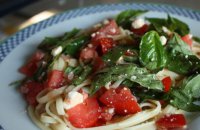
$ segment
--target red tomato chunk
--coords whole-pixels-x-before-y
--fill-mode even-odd
[[[100,101],[105,105],[108,107],[113,107],[115,109],[116,113],[120,115],[124,115],[133,114],[141,111],[141,109],[138,104],[135,97],[134,97],[129,89],[125,87],[120,87],[116,89],[114,89],[112,88],[107,91],[100,97]]]
[[[183,114],[169,114],[171,115],[166,115],[162,117],[156,121],[156,124],[159,130],[167,130],[177,128],[183,128],[186,124],[186,120]]]
[[[97,124],[100,114],[100,108],[98,103],[96,99],[94,98],[87,98],[84,103],[79,104],[72,108],[67,111],[67,113],[69,117],[70,118],[68,118],[72,125],[78,128],[85,128],[95,126]]]
[[[95,41],[101,38],[105,38],[109,36],[110,34],[110,36],[115,35],[116,35],[120,34],[120,30],[119,30],[118,26],[114,20],[110,20],[108,24],[105,25],[101,28],[95,33],[94,34],[92,37],[92,41]]]
[[[48,75],[47,82],[47,87],[50,88],[55,89],[61,87],[62,84],[64,79],[64,75],[63,71],[56,70],[52,70]]]
[[[172,84],[172,81],[170,77],[168,76],[169,77],[164,77],[166,78],[162,79],[162,82],[164,86],[164,92],[169,92]]]
[[[191,49],[192,47],[192,45],[193,41],[189,34],[186,35],[180,38],[182,39],[182,40],[190,46]]]
[[[42,91],[44,88],[43,84],[42,83],[38,83],[34,81],[29,81],[24,84],[23,85],[20,89],[21,93],[25,95],[25,99],[26,99],[29,105],[37,105],[36,97],[38,93]]]

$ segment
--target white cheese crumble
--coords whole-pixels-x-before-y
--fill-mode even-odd
[[[162,27],[163,33],[164,31],[167,35],[171,35],[172,33],[167,27],[163,26]]]
[[[104,25],[109,24],[109,20],[107,19],[106,18],[103,22]]]
[[[63,49],[62,46],[59,46],[55,48],[51,51],[51,54],[54,56],[56,56],[61,53]]]
[[[114,112],[114,108],[109,108],[108,111],[109,114],[113,114]]]
[[[160,36],[160,40],[162,44],[162,45],[166,45],[167,41],[167,38],[164,36]]]
[[[70,58],[68,64],[69,66],[76,67],[78,65],[78,61],[76,59],[72,58]]]
[[[144,26],[145,22],[144,19],[140,18],[137,19],[136,19],[132,22],[132,26],[134,29],[138,29]]]
[[[77,105],[81,103],[83,103],[84,99],[84,96],[80,93],[76,91],[72,91],[70,92],[69,92],[67,96],[67,100],[65,104],[64,105],[65,109],[67,109],[67,110],[72,108]]]

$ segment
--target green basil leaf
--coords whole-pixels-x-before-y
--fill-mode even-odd
[[[69,40],[71,41],[64,42],[62,43],[63,49],[64,47],[63,52],[64,54],[68,54],[72,56],[75,56],[80,49],[82,47],[89,42],[90,38],[90,36],[83,36],[85,35],[81,36],[75,39]]]
[[[151,70],[156,70],[160,69],[164,67],[167,61],[167,58],[164,49],[160,40],[160,38],[157,32],[153,31],[149,31],[151,32],[147,32],[142,38],[140,45],[140,62],[147,68]]]
[[[150,74],[147,69],[143,68],[140,68],[134,64],[121,64],[123,65],[118,65],[106,68],[99,73],[96,74],[92,81],[92,85],[91,92],[93,94],[101,88],[101,87],[110,82],[112,82],[125,79],[124,80],[128,79],[130,81],[138,84],[145,88],[152,89],[159,91],[161,91],[163,90],[163,86],[161,81],[156,78],[155,74]]]
[[[118,15],[116,18],[116,21],[118,25],[123,27],[124,28],[130,28],[131,24],[131,19],[136,18],[138,16],[143,14],[147,12],[146,10],[126,10],[124,11],[123,11],[119,14]]]
[[[63,35],[62,39],[63,41],[68,40],[76,36],[81,30],[76,28],[75,28],[69,32],[67,32]]]
[[[107,53],[102,56],[103,61],[107,63],[109,65],[111,65],[116,64],[117,60],[122,56],[127,49],[126,49],[122,47],[117,46],[112,49]]]
[[[200,79],[200,75],[196,75],[188,78],[183,81],[181,87],[173,89],[170,93],[170,97],[171,97],[170,103],[176,107],[187,111],[200,111],[200,106],[193,103],[197,100],[196,99],[200,98],[200,85],[199,87]]]
[[[74,85],[78,85],[82,83],[83,81],[87,79],[88,75],[92,72],[92,67],[88,66],[85,66],[84,69],[79,76],[72,81],[72,82]]]
[[[171,100],[170,99],[170,104],[180,109],[190,112],[195,112],[200,111],[200,106],[193,103],[193,99],[189,94],[184,91],[183,91],[180,89],[176,90],[172,90],[170,94]]]
[[[186,55],[194,55],[190,49],[189,45],[184,42],[180,37],[178,34],[174,33],[173,37],[169,40],[168,45],[168,47],[173,48],[174,51],[180,52]]]
[[[179,35],[183,36],[187,34],[189,34],[190,30],[187,24],[178,19],[175,18],[170,16],[169,14],[168,16],[168,20],[167,18],[168,24],[168,28],[173,31],[178,33]]]
[[[200,43],[200,38],[196,36],[193,36],[193,40],[199,43]]]
[[[170,70],[183,75],[196,72],[199,72],[200,65],[200,61],[192,52],[187,44],[181,40],[181,38],[175,33],[174,35],[169,41],[166,47],[167,57],[168,61],[166,65],[166,67]]]
[[[146,18],[146,20],[148,20],[151,24],[153,26],[153,30],[155,30],[160,34],[164,35],[166,33],[164,33],[162,28],[163,26],[168,28],[170,31],[175,32],[182,36],[187,35],[185,34],[189,34],[190,30],[187,24],[178,19],[175,18],[170,16],[169,14],[167,19],[161,18]]]
[[[166,19],[156,18],[146,18],[146,20],[148,20],[151,24],[153,26],[153,30],[155,30],[160,34],[164,35],[166,33],[163,33],[163,31],[162,27],[167,25],[167,20]]]
[[[45,37],[45,39],[39,44],[38,48],[45,51],[50,51],[59,43],[60,39],[59,38],[49,37]]]

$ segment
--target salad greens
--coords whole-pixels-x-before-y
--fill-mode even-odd
[[[161,18],[146,18],[146,20],[148,20],[151,24],[154,30],[155,29],[158,33],[162,34],[164,33],[163,31],[163,27],[165,27],[170,30],[170,31],[175,32],[182,36],[183,36],[189,33],[190,31],[190,30],[187,24],[181,21],[180,20],[170,16],[169,14],[167,19]]]
[[[93,94],[106,84],[110,82],[113,82],[119,80],[124,80],[126,79],[130,81],[138,84],[142,87],[159,91],[161,91],[163,90],[163,86],[161,81],[156,78],[155,74],[150,74],[147,69],[138,67],[137,65],[133,64],[124,64],[122,65],[117,65],[103,69],[101,72],[97,73],[94,79],[93,79],[92,83],[93,89],[92,87],[91,93]],[[132,86],[127,86],[130,87]]]
[[[148,11],[142,10],[126,10],[122,12],[116,17],[116,21],[118,25],[123,27],[124,28],[130,28],[131,24],[133,19],[142,14],[146,13]]]

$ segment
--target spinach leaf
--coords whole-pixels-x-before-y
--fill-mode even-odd
[[[183,75],[196,72],[200,72],[200,61],[192,52],[187,44],[181,40],[181,38],[175,33],[174,35],[169,41],[166,47],[167,57],[168,61],[166,65],[166,67],[170,70]]]
[[[64,48],[63,51],[64,54],[68,54],[72,56],[75,56],[82,46],[83,46],[89,42],[90,38],[90,36],[87,36],[83,35],[81,36],[76,38],[62,43],[61,44],[63,47]]]
[[[157,32],[153,31],[149,31],[151,32],[146,33],[142,38],[140,45],[140,62],[148,69],[152,70],[156,70],[160,69],[164,67],[167,61],[167,57],[166,56],[165,51],[160,40],[160,38]]]
[[[105,86],[106,83],[112,82],[120,80],[126,80],[126,79],[130,81],[138,84],[145,88],[152,89],[159,91],[161,91],[163,90],[163,86],[161,82],[162,81],[157,80],[156,76],[154,74],[150,74],[145,68],[140,68],[134,64],[123,64],[119,65],[113,66],[103,69],[100,73],[97,73],[93,79],[92,84],[91,93],[93,94],[97,91],[103,86]]]
[[[200,43],[200,38],[196,36],[193,36],[193,40],[199,43]]]
[[[177,32],[179,35],[183,36],[189,33],[190,31],[190,30],[187,24],[181,21],[180,20],[170,16],[169,14],[167,19],[161,18],[146,18],[146,20],[148,20],[156,31],[160,34],[163,34],[161,35],[166,34],[163,31],[162,27],[164,26],[168,28],[169,30],[173,32]]]
[[[116,21],[118,25],[123,27],[124,28],[130,28],[131,24],[131,19],[136,18],[138,16],[143,14],[147,12],[146,10],[126,10],[124,11],[123,11],[119,14],[118,15],[116,18]]]
[[[181,87],[171,90],[170,95],[170,104],[171,104],[178,108],[188,111],[192,112],[195,111],[200,111],[200,106],[193,103],[199,98],[200,98],[200,85],[199,87],[200,79],[200,75],[195,75],[197,76],[190,77],[187,79],[185,79],[182,83]]]

